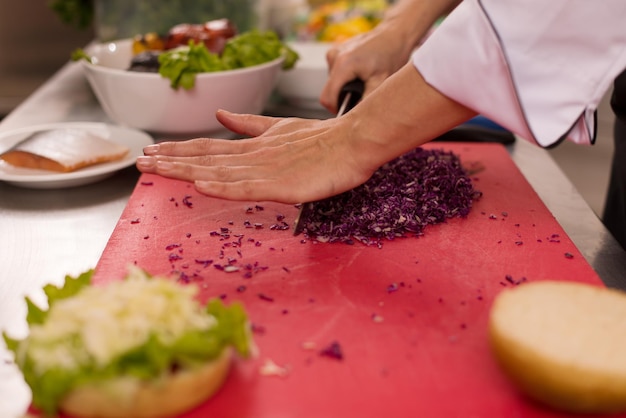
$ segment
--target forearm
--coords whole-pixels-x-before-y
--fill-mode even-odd
[[[418,45],[434,24],[438,19],[453,10],[462,0],[399,0],[392,6],[387,11],[384,18],[378,26],[377,29],[394,33],[396,38],[406,47],[406,54],[409,55],[412,49]]]
[[[412,64],[408,64],[388,79],[376,90],[345,116],[352,125],[351,140],[358,142],[355,149],[362,149],[361,155],[368,160],[361,163],[375,167],[433,139],[443,133],[476,115],[474,111],[450,99],[428,84]]]

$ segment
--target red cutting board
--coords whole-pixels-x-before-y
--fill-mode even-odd
[[[282,215],[291,227],[298,209],[290,205],[224,201],[200,195],[187,183],[145,174],[141,177],[96,269],[94,280],[97,285],[122,278],[129,263],[137,264],[153,274],[182,274],[183,279],[200,285],[202,299],[220,296],[227,302],[242,300],[254,325],[259,357],[246,361],[237,361],[227,382],[217,396],[183,417],[326,418],[367,417],[554,417],[563,416],[529,402],[514,389],[495,364],[487,342],[487,319],[492,300],[500,291],[524,281],[551,279],[603,284],[515,166],[504,147],[498,144],[445,143],[427,145],[455,152],[466,166],[485,168],[473,176],[476,188],[484,192],[468,217],[426,228],[424,236],[385,241],[382,248],[357,245],[316,243],[292,235],[292,230],[271,229]],[[268,359],[289,371],[285,376],[265,376],[259,370]],[[336,341],[344,356],[342,360],[318,353]],[[241,270],[229,273],[215,267],[230,264]]]

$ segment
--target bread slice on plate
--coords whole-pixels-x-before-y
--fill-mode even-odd
[[[494,354],[506,375],[529,397],[543,404],[558,410],[576,413],[614,413],[626,411],[626,292],[582,283],[555,281],[539,281],[524,284],[512,289],[504,290],[495,300],[490,313],[490,340]]]
[[[58,172],[71,172],[79,169],[97,164],[121,160],[127,155],[130,149],[122,144],[103,138],[87,130],[72,128],[61,128],[36,132],[0,157],[8,163],[17,167],[36,169]]]

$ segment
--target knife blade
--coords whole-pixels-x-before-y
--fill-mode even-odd
[[[343,85],[338,97],[338,111],[336,117],[340,117],[350,111],[362,98],[364,91],[364,81],[358,78],[356,78]],[[298,215],[296,217],[294,224],[293,235],[296,236],[303,232],[305,228],[305,223],[304,221],[310,213],[314,211],[314,202],[305,202],[301,204]]]

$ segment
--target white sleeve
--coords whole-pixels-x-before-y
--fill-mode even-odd
[[[595,139],[595,110],[614,79],[626,66],[626,0],[464,0],[412,56],[412,62],[428,83],[445,95],[470,108],[526,139],[548,148],[566,137],[576,143],[592,143]]]

